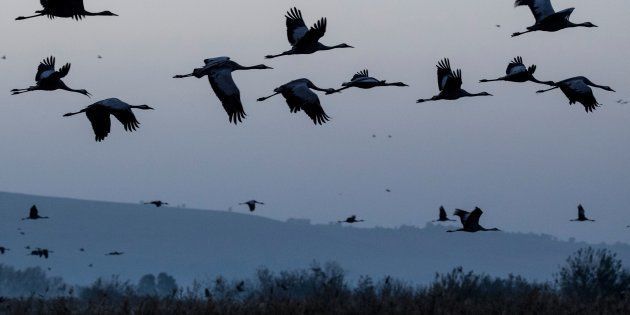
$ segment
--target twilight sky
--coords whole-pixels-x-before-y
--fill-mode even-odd
[[[630,99],[628,55],[630,40],[627,24],[628,1],[553,0],[556,10],[576,6],[572,21],[592,21],[600,28],[566,30],[555,33],[534,33],[511,39],[510,34],[534,23],[527,7],[514,8],[512,0],[463,1],[459,0],[379,0],[263,1],[153,0],[85,0],[89,11],[112,10],[120,17],[92,17],[78,22],[66,19],[13,21],[15,17],[41,9],[37,0],[7,0],[0,14],[0,54],[8,57],[0,62],[0,190],[6,191],[101,200],[135,202],[157,198],[198,208],[246,210],[235,204],[254,198],[268,203],[257,214],[278,219],[298,217],[326,223],[354,213],[368,220],[365,226],[423,225],[434,217],[441,203],[448,209],[479,206],[486,210],[481,225],[515,231],[543,233],[597,242],[630,242],[630,167],[630,106],[615,103],[619,99]],[[291,80],[305,76],[321,87],[335,87],[365,67],[377,78],[408,83],[409,88],[353,89],[320,98],[332,122],[316,127],[303,113],[292,115],[280,96],[260,104],[254,100]],[[502,75],[509,60],[520,54],[527,65],[536,63],[538,79],[555,81],[582,74],[596,83],[612,86],[618,92],[594,91],[603,107],[588,115],[580,105],[571,106],[559,91],[536,95],[536,84],[478,83],[478,79]],[[204,58],[227,55],[242,65],[267,64],[275,70],[235,72],[235,76],[248,117],[239,127],[231,125],[206,79],[171,80],[171,76],[200,66]],[[130,135],[114,120],[110,137],[97,144],[85,115],[62,119],[62,114],[114,96],[133,104],[149,104],[158,110],[135,113],[143,127]],[[321,16],[328,17],[328,30],[321,42],[332,45],[344,42],[357,48],[264,60],[263,56],[288,50],[283,13],[294,5],[300,8],[309,27]],[[71,61],[72,69],[65,81],[71,87],[88,89],[93,99],[66,92],[35,92],[11,97],[9,89],[31,86],[40,59],[54,54],[58,66]],[[471,92],[488,91],[496,96],[416,105],[415,100],[437,94],[435,63],[443,57],[450,57],[452,66],[463,70],[464,88]],[[597,223],[591,224],[570,223],[580,201]]]

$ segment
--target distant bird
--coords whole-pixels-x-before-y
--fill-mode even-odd
[[[528,68],[524,65],[521,55],[512,60],[508,65],[506,71],[506,75],[495,79],[483,79],[479,82],[503,81],[516,82],[525,82],[529,81],[541,84],[552,85],[555,83],[552,81],[545,81],[547,82],[540,81],[533,76],[533,75],[536,70],[536,65],[532,65]]]
[[[392,138],[392,135],[388,135],[388,138]]]
[[[580,203],[577,208],[578,208],[578,217],[579,218],[570,220],[571,221],[577,221],[581,222],[588,221],[594,222],[595,220],[590,219],[585,216],[585,211],[582,205]]]
[[[455,220],[449,219],[446,212],[444,207],[442,206],[440,206],[439,211],[439,217],[438,219],[433,221],[434,222],[442,222],[453,221],[457,221]]]
[[[527,31],[523,32],[517,32],[512,34],[512,37],[518,36],[527,33],[537,31],[555,32],[566,28],[579,27],[598,27],[590,22],[575,24],[569,20],[574,8],[570,8],[557,12],[553,8],[550,0],[515,0],[515,7],[522,6],[528,6],[532,12],[536,20],[535,24],[527,28]]]
[[[376,135],[374,134],[373,133],[372,138],[376,138]]]
[[[229,57],[217,57],[204,60],[205,66],[201,68],[194,69],[192,73],[184,75],[175,75],[174,78],[183,78],[193,76],[197,78],[201,78],[207,75],[211,86],[216,95],[221,102],[224,109],[228,115],[230,122],[236,124],[244,119],[246,115],[240,97],[240,92],[232,77],[232,72],[237,70],[268,69],[273,69],[263,64],[249,67],[242,66],[235,62],[231,61]]]
[[[500,28],[502,26],[498,24],[494,25],[498,28]]]
[[[594,110],[600,105],[595,98],[592,90],[590,86],[599,88],[607,91],[616,92],[608,86],[597,85],[586,78],[582,76],[578,76],[554,83],[552,88],[537,91],[537,93],[542,93],[559,88],[565,95],[568,98],[571,105],[577,102],[581,103],[584,107],[586,112],[591,112]]]
[[[287,12],[286,17],[287,34],[289,43],[292,45],[292,49],[276,55],[266,55],[268,59],[286,55],[307,54],[311,54],[318,51],[330,50],[338,48],[354,48],[351,46],[344,43],[333,46],[326,46],[318,41],[325,35],[327,24],[326,18],[322,18],[318,21],[309,29],[304,22],[301,11],[294,7]]]
[[[91,268],[92,266],[93,268],[93,264],[91,263],[87,266]]]
[[[103,57],[101,55],[97,55],[97,59],[102,59]]]
[[[108,256],[119,256],[124,254],[123,252],[113,251],[114,252],[110,252],[104,255]]]
[[[12,95],[15,95],[33,91],[52,91],[60,89],[85,95],[91,97],[90,93],[83,89],[73,89],[67,86],[61,79],[67,76],[70,70],[71,64],[67,63],[55,72],[55,57],[52,56],[45,59],[39,64],[37,73],[35,79],[37,84],[24,89],[11,89]]]
[[[349,217],[342,221],[338,221],[338,223],[348,223],[352,224],[355,223],[364,222],[364,220],[358,220],[356,215],[353,215]]]
[[[247,205],[249,208],[250,212],[256,211],[255,210],[257,204],[264,205],[264,204],[265,203],[254,200],[249,200],[249,201],[241,203],[238,204],[241,205]]]
[[[34,220],[43,219],[47,219],[50,217],[44,216],[40,216],[39,213],[38,209],[36,205],[34,205],[30,208],[29,212],[29,216],[25,218],[22,218],[22,220]]]
[[[163,205],[168,205],[168,203],[167,202],[163,202],[159,200],[154,200],[156,201],[145,202],[144,204],[146,205],[151,204],[158,208],[162,206]]]
[[[391,191],[392,190],[388,188],[384,190],[387,192],[390,193]]]
[[[623,104],[624,105],[629,103],[628,101],[621,99],[617,100],[618,105],[619,104]]]
[[[367,69],[366,69],[356,73],[349,82],[342,83],[342,88],[334,90],[333,92],[328,92],[325,94],[330,94],[339,92],[349,88],[354,87],[362,89],[370,89],[375,87],[392,86],[407,87],[408,85],[404,83],[400,82],[395,82],[389,83],[384,80],[379,80],[373,77],[370,77]]]
[[[484,92],[472,94],[462,89],[462,82],[461,69],[452,72],[449,59],[445,58],[437,64],[437,73],[438,85],[440,92],[439,94],[429,99],[419,99],[416,103],[420,103],[428,101],[447,100],[455,100],[464,97],[487,96],[491,96],[491,94]]]
[[[75,20],[80,20],[87,16],[118,16],[110,11],[94,12],[85,11],[83,0],[40,0],[43,10],[34,11],[38,14],[30,16],[20,16],[14,20],[22,20],[42,16],[46,16],[50,19],[53,19],[57,17],[62,18],[71,18]]]
[[[83,252],[86,250],[84,248],[80,248],[79,251]]]
[[[463,226],[464,227],[456,230],[449,230],[446,232],[458,232],[456,231],[470,232],[472,233],[480,231],[501,231],[497,228],[486,229],[479,224],[479,220],[483,212],[480,208],[476,207],[472,212],[464,211],[466,210],[456,209],[453,215],[459,216]]]
[[[147,105],[130,105],[116,98],[109,98],[95,103],[77,112],[63,114],[63,117],[67,117],[82,113],[85,113],[87,117],[90,121],[95,135],[95,140],[99,142],[105,139],[110,132],[111,126],[110,114],[119,120],[124,127],[125,130],[131,132],[136,130],[140,125],[131,109],[153,110],[153,108]]]
[[[303,78],[292,81],[274,89],[275,94],[257,99],[257,101],[263,101],[276,95],[281,94],[285,99],[289,107],[291,113],[296,113],[303,110],[312,121],[316,124],[322,125],[331,119],[324,111],[317,95],[311,90],[315,90],[323,92],[334,92],[333,88],[323,89],[316,86],[308,79]]]
[[[0,246],[0,254],[5,254],[5,252],[11,250],[3,246]]]
[[[4,55],[0,58],[3,60],[6,60],[6,58],[7,60],[6,55]]]
[[[30,254],[28,255],[34,256],[43,257],[46,259],[48,259],[51,252],[52,253],[54,252],[47,249],[43,249],[39,248],[35,250],[32,250]]]

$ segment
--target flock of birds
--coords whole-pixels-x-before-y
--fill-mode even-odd
[[[485,228],[478,223],[484,211],[478,207],[471,211],[459,209],[455,209],[453,215],[460,217],[461,228],[454,230],[447,230],[447,232],[468,232],[473,233],[487,231],[502,231],[497,228]],[[53,251],[46,248],[41,248],[31,249],[30,245],[25,247],[29,251],[28,255],[35,256],[47,259]],[[29,211],[29,215],[21,220],[33,220],[48,219],[48,216],[41,216],[36,205],[33,205]],[[589,221],[593,222],[596,221],[586,217],[585,210],[580,203],[577,208],[578,210],[578,217],[569,221],[575,221],[582,222]],[[449,218],[444,207],[440,205],[438,218],[432,222],[453,222],[457,221]],[[264,205],[264,203],[256,200],[249,200],[238,205],[247,205],[250,212],[255,211],[257,205]],[[351,215],[345,219],[336,222],[340,223],[354,224],[366,221],[362,219],[358,219],[357,215]],[[169,203],[158,200],[149,202],[145,202],[146,205],[153,205],[158,208]],[[113,251],[104,255],[108,256],[120,256],[125,252]],[[0,256],[11,249],[0,245]],[[84,248],[80,248],[79,251],[84,252]],[[92,267],[91,263],[89,266]]]
[[[409,86],[402,82],[389,82],[372,77],[367,69],[358,72],[339,88],[321,88],[308,79],[302,78],[291,81],[276,88],[273,94],[256,99],[262,102],[280,93],[284,97],[291,113],[303,112],[318,126],[330,121],[315,91],[324,92],[327,96],[353,87],[363,89],[391,86],[404,87]],[[273,69],[266,65],[242,66],[226,56],[204,59],[204,65],[185,75],[175,75],[174,79],[190,77],[201,78],[207,76],[212,89],[218,98],[227,114],[230,123],[239,124],[247,116],[241,101],[240,91],[233,79],[232,72],[240,70],[255,70]],[[528,81],[550,86],[550,88],[538,91],[538,93],[559,89],[565,94],[570,104],[581,103],[587,112],[593,112],[599,105],[590,87],[594,87],[615,92],[612,88],[594,83],[586,77],[578,76],[556,82],[552,81],[540,81],[534,77],[535,65],[526,67],[520,55],[509,63],[505,75],[493,80],[481,80],[481,82],[499,81],[520,82]],[[291,48],[281,53],[266,55],[267,59],[291,55],[311,54],[320,51],[354,47],[345,43],[329,46],[320,42],[327,30],[327,18],[321,18],[309,28],[305,22],[301,11],[294,7],[285,14],[287,38]],[[140,125],[134,114],[132,109],[153,110],[149,105],[131,105],[117,98],[109,98],[94,103],[76,112],[64,114],[64,117],[85,113],[91,124],[97,141],[103,141],[111,131],[111,115],[120,121],[126,131],[135,131]],[[574,23],[569,19],[574,9],[570,8],[557,12],[553,9],[550,0],[516,0],[515,6],[528,6],[535,18],[535,24],[527,28],[527,31],[514,33],[512,37],[536,31],[555,32],[566,28],[583,27],[597,27],[592,22]],[[418,103],[441,100],[455,100],[465,97],[492,96],[488,92],[471,93],[463,89],[462,73],[460,69],[452,69],[449,59],[445,58],[437,63],[437,77],[439,93],[431,98],[417,100]],[[55,71],[55,57],[50,57],[43,60],[40,64],[35,78],[36,84],[25,89],[15,89],[10,92],[15,95],[35,91],[64,90],[89,96],[89,92],[84,89],[74,89],[67,86],[62,79],[68,75],[70,70],[69,62]],[[30,16],[20,16],[15,20],[23,20],[37,17],[82,19],[89,16],[118,16],[110,11],[92,12],[86,10],[82,0],[40,0],[43,9]]]
[[[330,120],[322,106],[316,91],[331,95],[351,88],[368,89],[391,86],[398,87],[408,87],[404,82],[390,82],[370,76],[369,71],[365,69],[356,73],[348,82],[343,82],[339,88],[322,88],[305,78],[293,80],[274,89],[271,95],[256,99],[261,102],[279,94],[283,96],[292,114],[302,111],[316,124],[321,125]],[[174,78],[207,77],[211,87],[227,114],[229,122],[235,124],[242,122],[246,115],[240,96],[240,91],[233,79],[232,72],[242,70],[261,70],[274,69],[266,65],[243,66],[227,57],[205,58],[203,66],[196,68],[189,74],[175,75]],[[555,82],[538,80],[535,76],[536,65],[527,66],[519,55],[508,64],[505,75],[492,79],[483,79],[479,82],[503,81],[520,83],[529,81],[550,87],[536,92],[540,93],[560,89],[568,99],[570,104],[580,103],[588,113],[600,106],[593,93],[592,87],[614,92],[612,88],[594,83],[586,77],[579,76]],[[320,42],[327,30],[327,20],[323,17],[310,27],[306,24],[300,10],[294,7],[286,13],[287,38],[291,48],[281,53],[264,56],[268,59],[291,55],[311,54],[315,52],[353,47],[345,43],[329,46]],[[132,110],[154,110],[149,105],[131,105],[117,98],[109,98],[94,103],[78,111],[62,115],[68,117],[84,113],[90,121],[96,141],[103,141],[111,131],[111,115],[120,121],[126,131],[134,131],[141,126]],[[574,9],[570,8],[556,12],[552,6],[550,0],[516,0],[515,6],[528,6],[535,18],[535,23],[525,31],[513,33],[513,37],[536,31],[555,32],[566,28],[583,27],[597,27],[592,22],[574,23],[569,19]],[[36,91],[48,91],[63,90],[91,97],[86,89],[74,89],[66,85],[63,80],[70,73],[71,63],[56,69],[56,59],[52,56],[45,59],[39,64],[35,78],[35,85],[26,88],[10,90],[13,95]],[[439,93],[431,98],[417,100],[417,103],[442,100],[455,100],[466,97],[493,96],[488,92],[470,93],[462,88],[463,82],[461,69],[452,69],[449,58],[445,58],[437,63],[437,77]],[[24,20],[38,17],[82,19],[91,16],[118,16],[110,11],[90,12],[85,9],[82,0],[40,0],[43,9],[30,16],[20,16],[15,20]],[[459,216],[462,228],[448,232],[500,231],[496,228],[486,229],[478,223],[483,211],[477,207],[471,211],[456,209],[452,215]],[[32,256],[47,258],[53,252],[45,248],[29,249]],[[39,214],[37,207],[33,206],[25,220],[47,219]],[[586,217],[584,207],[578,205],[578,218],[571,221],[594,221]],[[239,203],[246,206],[252,211],[264,203],[255,200]],[[455,221],[448,218],[446,210],[440,206],[438,222]],[[357,223],[365,221],[353,215],[338,223]],[[145,203],[160,207],[169,203],[156,200]],[[118,256],[123,252],[113,251],[105,255]],[[10,249],[0,246],[0,255]],[[623,100],[618,100],[619,104],[628,104]]]

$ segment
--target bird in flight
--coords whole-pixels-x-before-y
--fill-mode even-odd
[[[442,222],[453,221],[457,221],[455,220],[449,219],[446,212],[444,207],[442,206],[440,206],[439,211],[439,217],[438,219],[433,221],[434,222]]]
[[[36,249],[31,251],[29,255],[34,256],[43,257],[46,259],[48,259],[51,252],[52,253],[54,252],[47,249],[36,248],[38,249]]]
[[[470,232],[472,233],[482,231],[501,231],[497,228],[493,228],[487,229],[483,227],[479,224],[479,220],[483,212],[480,208],[476,207],[472,212],[464,211],[466,210],[456,209],[453,215],[459,216],[463,226],[464,227],[456,230],[449,230],[446,232],[456,232],[461,231],[466,232]]]
[[[3,246],[0,246],[0,254],[5,254],[5,252],[11,250]]]
[[[167,202],[163,202],[159,200],[153,200],[155,201],[145,202],[143,203],[146,205],[151,204],[158,208],[164,205],[168,205],[168,203]]]
[[[15,95],[38,90],[43,91],[52,91],[60,89],[85,95],[91,97],[90,93],[83,89],[73,89],[67,86],[62,80],[62,78],[66,77],[70,70],[71,64],[67,63],[58,70],[55,70],[55,57],[52,56],[45,59],[39,64],[37,73],[35,79],[37,84],[24,89],[11,89],[12,95]]]
[[[325,34],[327,26],[327,22],[326,18],[322,18],[315,23],[311,28],[307,27],[303,19],[301,11],[294,7],[287,12],[286,16],[286,23],[288,40],[292,47],[291,49],[276,55],[268,55],[264,58],[274,58],[286,55],[307,54],[311,54],[318,51],[330,50],[340,48],[354,48],[351,46],[344,43],[333,46],[327,46],[318,42]]]
[[[591,87],[595,87],[612,92],[616,92],[608,86],[604,86],[593,83],[585,77],[579,76],[580,77],[575,77],[554,83],[552,88],[537,91],[537,93],[542,93],[559,88],[569,100],[570,105],[577,103],[583,104],[586,112],[591,112],[600,106],[593,94]]]
[[[123,252],[113,251],[114,252],[110,252],[104,255],[108,256],[119,256],[124,254]]]
[[[23,20],[43,16],[53,19],[57,17],[62,18],[70,18],[78,21],[88,16],[118,16],[110,11],[94,12],[85,11],[83,0],[40,0],[43,10],[34,11],[37,14],[30,16],[21,16],[16,18],[15,20]]]
[[[557,12],[554,9],[551,3],[551,0],[515,0],[515,7],[522,6],[528,6],[534,16],[536,21],[534,25],[527,27],[527,31],[513,33],[512,38],[527,33],[537,31],[555,32],[566,28],[581,27],[598,27],[591,22],[587,22],[576,24],[570,21],[570,17],[575,8],[570,8]]]
[[[364,220],[358,220],[356,215],[351,215],[351,216],[342,221],[338,221],[338,223],[347,223],[351,224],[355,223],[364,222]]]
[[[62,116],[64,117],[68,117],[82,113],[85,113],[91,123],[95,136],[95,140],[99,142],[105,139],[110,132],[111,128],[110,114],[120,121],[126,131],[132,132],[139,128],[140,125],[131,109],[153,110],[153,108],[147,105],[130,105],[116,98],[109,98],[95,103],[77,112],[67,113]]]
[[[193,76],[197,78],[201,78],[207,76],[213,90],[221,102],[224,109],[228,115],[229,122],[237,124],[243,120],[246,116],[240,97],[240,91],[232,77],[232,72],[240,70],[265,69],[274,69],[263,64],[247,67],[241,65],[233,61],[228,57],[217,57],[204,60],[205,66],[201,68],[194,69],[192,73],[183,75],[175,75],[174,78],[184,78]]]
[[[324,92],[334,92],[333,88],[326,89],[320,88],[315,85],[308,79],[303,78],[292,81],[274,89],[275,93],[269,96],[259,98],[257,101],[261,102],[276,95],[281,94],[285,99],[289,107],[291,113],[296,113],[303,110],[312,121],[316,124],[322,125],[331,119],[324,111],[317,95],[312,90]]]
[[[38,209],[36,205],[34,205],[30,208],[29,212],[29,216],[25,218],[22,218],[22,220],[34,220],[43,219],[47,219],[50,217],[44,216],[40,216],[39,213]]]
[[[392,86],[407,87],[408,85],[404,83],[400,82],[394,82],[390,83],[383,80],[379,80],[373,77],[370,77],[367,69],[365,69],[356,73],[349,82],[342,83],[342,88],[337,89],[332,92],[328,92],[325,94],[330,94],[339,92],[349,88],[354,87],[362,89],[370,89],[375,87]]]
[[[580,222],[589,221],[594,222],[595,220],[590,219],[585,216],[585,210],[581,204],[579,204],[577,208],[578,210],[578,217],[579,218],[570,220],[571,221],[576,221]]]
[[[241,205],[247,205],[249,209],[250,213],[251,212],[255,211],[256,207],[257,204],[264,205],[264,204],[265,203],[254,200],[249,200],[249,201],[241,203],[238,204]]]
[[[451,70],[450,62],[449,59],[445,58],[438,63],[437,68],[437,77],[440,93],[429,99],[421,99],[417,100],[417,103],[428,102],[426,101],[449,100],[456,100],[463,97],[488,96],[492,96],[490,93],[484,92],[472,94],[461,88],[463,82],[462,81],[461,71],[459,68],[455,71]]]
[[[536,70],[536,65],[531,65],[530,67],[526,67],[521,56],[517,56],[508,65],[506,71],[506,75],[495,79],[483,79],[479,82],[505,81],[514,82],[525,82],[529,81],[541,84],[552,85],[555,83],[552,81],[540,81],[533,76]]]

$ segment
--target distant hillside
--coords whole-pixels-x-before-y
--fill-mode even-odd
[[[445,233],[446,227],[430,224],[423,228],[403,227],[395,229],[350,227],[336,224],[312,225],[306,220],[276,221],[255,215],[220,211],[186,209],[56,198],[7,193],[0,193],[0,245],[12,249],[0,257],[0,263],[17,267],[39,266],[50,269],[50,275],[61,276],[70,283],[86,284],[99,276],[119,275],[124,279],[136,280],[140,275],[165,271],[175,276],[180,284],[188,284],[194,279],[205,279],[219,275],[230,277],[251,277],[257,267],[266,266],[273,270],[283,270],[307,267],[314,259],[320,262],[335,261],[348,271],[350,278],[366,275],[380,276],[390,275],[413,282],[425,282],[432,279],[436,272],[444,272],[460,265],[467,269],[497,275],[518,274],[534,280],[547,280],[568,255],[587,244],[559,241],[550,236],[501,232],[469,234],[461,233]],[[48,260],[27,255],[26,245],[49,248],[54,252]],[[48,220],[22,221],[33,203],[38,206],[42,215],[51,216]],[[618,244],[609,247],[625,261],[630,263],[630,245]],[[104,256],[111,251],[125,252],[123,256]]]

